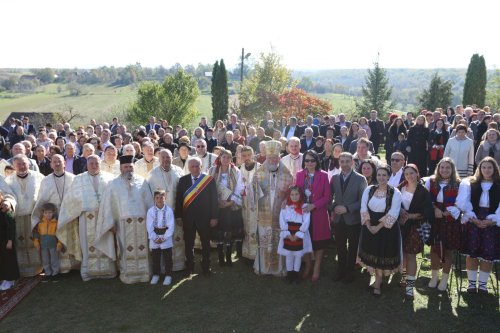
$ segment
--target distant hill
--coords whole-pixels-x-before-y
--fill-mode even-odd
[[[416,99],[421,90],[428,87],[432,77],[437,72],[445,80],[450,80],[453,84],[452,90],[454,94],[452,104],[455,105],[461,103],[466,72],[464,68],[440,68],[436,69],[386,69],[390,84],[393,88],[393,98],[396,102],[401,110],[409,110],[417,104]],[[364,83],[364,79],[367,74],[367,69],[340,69],[338,70],[296,71],[293,72],[293,76],[298,80],[310,81],[304,85],[298,84],[307,91],[317,93],[330,93],[345,94],[355,96],[361,96],[361,88]],[[488,70],[488,77],[492,76],[495,70]]]

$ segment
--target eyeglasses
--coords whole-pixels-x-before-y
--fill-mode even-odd
[[[404,160],[400,159],[391,158],[391,162],[399,162]]]
[[[205,146],[203,145],[197,145],[196,148],[205,148]]]
[[[84,134],[80,132],[78,133],[76,134],[78,135],[82,135]]]
[[[313,159],[304,159],[304,162],[307,163],[314,163],[317,161]]]

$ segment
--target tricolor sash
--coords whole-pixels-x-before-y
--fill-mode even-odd
[[[210,176],[205,174],[200,174],[198,178],[194,184],[184,193],[183,208],[184,209],[186,209],[195,199],[201,192],[213,179],[214,178]]]

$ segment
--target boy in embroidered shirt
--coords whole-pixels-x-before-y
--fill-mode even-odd
[[[42,212],[40,221],[33,230],[34,244],[35,248],[40,251],[45,275],[44,282],[51,280],[56,281],[56,277],[59,273],[60,266],[59,259],[59,253],[63,247],[61,242],[56,238],[57,226],[58,223],[56,218],[57,208],[53,203],[47,203],[42,206]]]
[[[158,190],[154,192],[154,197],[155,205],[148,210],[147,215],[147,227],[149,242],[149,246],[152,253],[153,269],[153,276],[151,280],[151,284],[157,284],[159,280],[161,271],[160,265],[162,256],[164,257],[165,271],[165,279],[162,285],[170,285],[172,281],[172,276],[171,278],[173,264],[172,257],[173,237],[175,225],[174,224],[174,216],[172,208],[166,205],[166,192],[163,190]]]

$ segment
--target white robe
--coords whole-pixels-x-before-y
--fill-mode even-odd
[[[111,174],[115,177],[120,175],[120,164],[118,160],[115,160],[114,164],[112,165],[107,164],[105,161],[102,161],[101,166],[101,171],[104,172]]]
[[[302,166],[303,154],[299,152],[299,157],[295,159],[291,159],[291,155],[287,155],[282,158],[281,161],[288,169],[292,175],[293,179],[293,183],[295,183],[297,173],[302,170]]]
[[[72,173],[65,172],[65,174],[58,179],[53,173],[47,176],[41,181],[40,188],[40,192],[33,210],[31,218],[31,228],[33,229],[40,221],[42,212],[41,208],[43,204],[50,203],[54,204],[57,208],[59,213],[62,200],[69,190],[75,177]],[[81,256],[79,251],[74,251],[79,249],[78,229],[77,225],[74,224],[62,231],[57,230],[57,238],[64,244],[66,251],[59,254],[60,268],[60,273],[67,273],[72,269],[79,269],[80,267]],[[60,188],[58,189],[55,182],[58,181]]]
[[[248,172],[243,164],[240,168],[241,175],[244,187],[244,192],[242,198],[243,203],[242,214],[243,218],[245,235],[242,244],[242,256],[253,261],[255,259],[258,245],[257,236],[258,216],[257,205],[258,199],[263,195],[260,189],[254,181],[254,176],[256,171],[260,165],[259,163],[255,163],[254,168]]]
[[[75,253],[69,253],[77,256],[81,256],[81,268],[80,272],[83,280],[87,281],[94,278],[111,278],[116,276],[116,266],[114,261],[95,248],[94,244],[96,236],[97,226],[97,220],[100,201],[108,184],[114,177],[110,174],[106,172],[101,172],[97,175],[92,177],[87,171],[76,176],[70,189],[64,196],[59,215],[58,224],[58,234],[68,228],[74,226],[78,228],[80,247]],[[114,252],[115,246],[112,233],[109,232],[108,242],[102,244],[108,248],[108,252]],[[93,178],[96,177],[97,192],[94,187]]]
[[[95,247],[109,257],[115,260],[117,256],[115,252],[110,250],[108,246],[111,228],[116,227],[116,239],[118,247],[118,255],[120,262],[120,278],[123,283],[149,282],[150,273],[146,219],[147,210],[154,204],[148,184],[145,179],[135,174],[130,182],[121,176],[114,179],[108,184],[101,201],[99,211]]]
[[[24,182],[15,173],[8,176],[5,180],[16,197],[17,205],[15,213],[16,227],[16,248],[18,263],[21,277],[30,277],[39,274],[42,270],[40,254],[34,247],[31,223],[31,216],[34,206],[39,194],[41,182],[44,177],[41,173],[35,171],[29,170]],[[25,188],[22,186],[23,182],[26,186]]]
[[[148,163],[145,161],[145,157],[135,162],[134,167],[134,172],[138,175],[142,177],[147,179],[148,177],[149,172],[150,172],[155,168],[159,166],[160,165],[159,160],[158,158],[154,156],[152,162]],[[148,170],[148,165],[151,165],[152,163],[151,170],[149,171]]]
[[[155,168],[149,173],[148,184],[152,194],[153,194],[155,190],[161,189],[166,191],[166,204],[173,209],[175,208],[176,191],[179,180],[183,173],[182,169],[176,166],[172,165],[170,171],[166,172],[159,166]],[[173,246],[172,250],[173,266],[173,271],[179,271],[185,269],[185,245],[182,227],[175,225],[173,237]]]

